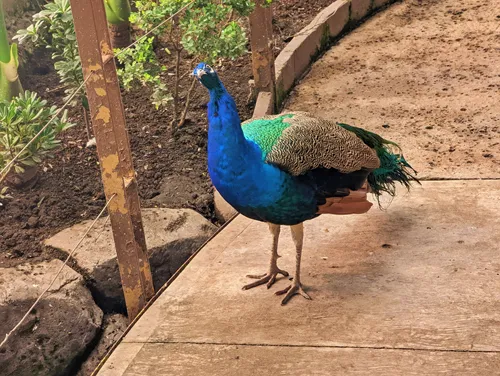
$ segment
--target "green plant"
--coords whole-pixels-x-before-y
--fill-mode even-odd
[[[3,0],[0,0],[0,100],[8,100],[22,92],[22,87],[18,75],[18,70],[19,64],[17,46],[16,44],[9,45],[8,37],[5,22],[3,6]]]
[[[111,41],[114,48],[124,48],[130,44],[130,24],[129,20],[131,13],[131,8],[129,0],[104,0],[106,15],[109,26]]]
[[[151,87],[153,94],[153,103],[158,106],[172,101],[174,114],[172,124],[173,131],[183,124],[194,86],[194,79],[185,97],[184,110],[180,114],[180,82],[192,71],[181,72],[181,60],[187,57],[192,60],[203,60],[209,63],[214,63],[226,58],[234,59],[246,52],[247,39],[245,31],[242,26],[242,17],[249,15],[255,5],[254,1],[244,0],[159,0],[157,1],[134,1],[137,11],[132,13],[130,19],[137,29],[144,33],[152,32],[150,37],[139,39],[133,49],[119,54],[118,59],[124,66],[118,73],[127,89],[136,83]],[[165,85],[160,86],[164,72],[173,70],[174,79],[173,87],[170,91]],[[173,57],[166,66],[160,63],[157,54],[164,52]],[[170,22],[163,22],[170,18]],[[183,12],[177,13],[185,8]]]
[[[0,189],[0,199],[9,199],[14,198],[9,194],[7,193],[9,188],[6,186]],[[1,207],[1,203],[0,201],[0,205]]]
[[[149,37],[144,39],[130,48],[125,50],[121,50],[118,59],[123,64],[123,68],[117,70],[122,86],[127,90],[133,88],[138,82],[145,86],[151,87],[152,92],[152,102],[158,110],[160,106],[168,104],[172,99],[172,96],[168,90],[166,85],[162,81],[160,73],[166,70],[165,66],[161,65],[154,51],[154,37]]]
[[[148,1],[135,0],[136,12],[131,13],[130,20],[138,30],[139,34],[151,33],[148,37],[139,38],[133,47],[125,49],[117,49],[117,58],[123,67],[118,72],[124,88],[128,90],[138,85],[149,87],[152,93],[152,102],[157,108],[172,102],[174,115],[172,122],[173,131],[183,124],[196,82],[192,80],[184,101],[184,109],[180,112],[181,82],[192,71],[181,72],[182,59],[203,60],[209,63],[214,63],[226,58],[234,59],[246,52],[247,39],[245,31],[242,26],[242,18],[248,15],[254,9],[255,3],[249,0],[163,0]],[[83,78],[69,0],[55,0],[44,6],[44,10],[33,16],[34,23],[25,30],[20,30],[16,37],[21,42],[29,40],[36,46],[45,46],[52,49],[56,69],[68,95],[83,83]],[[125,21],[130,8],[123,0],[104,0],[109,24]],[[165,73],[174,76],[173,88],[167,87],[164,78]],[[161,64],[158,55],[165,53],[171,57],[166,65]],[[86,101],[83,89],[78,97],[85,107]],[[264,0],[268,4],[272,0]]]
[[[10,162],[25,146],[28,142],[34,138],[49,121],[55,116],[57,110],[56,106],[48,107],[46,101],[38,97],[36,93],[26,91],[10,101],[0,102],[0,168],[2,168]],[[29,166],[34,166],[42,162],[43,157],[52,157],[55,149],[61,144],[57,137],[60,133],[74,125],[67,120],[67,111],[64,111],[61,117],[55,117],[47,128],[26,148],[13,165],[15,172],[19,173],[24,171],[24,167]]]

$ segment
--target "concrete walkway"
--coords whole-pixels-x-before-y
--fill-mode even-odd
[[[436,103],[425,100],[424,91],[413,98],[410,89],[400,97],[390,83],[396,76],[412,78],[411,53],[397,65],[383,64],[383,57],[417,31],[423,29],[422,45],[434,39],[433,30],[478,46],[486,42],[480,33],[494,39],[491,29],[499,7],[494,0],[432,1],[409,1],[394,6],[370,20],[323,57],[301,84],[289,105],[290,109],[311,111],[343,121],[367,127],[401,143],[408,156],[425,175],[441,178],[463,178],[467,180],[427,181],[408,195],[403,190],[384,212],[376,208],[361,216],[323,216],[306,224],[302,282],[314,300],[308,301],[296,296],[285,308],[273,293],[289,282],[281,279],[269,291],[264,287],[242,292],[246,274],[264,272],[267,267],[270,238],[266,225],[239,216],[206,246],[134,326],[100,371],[99,376],[326,375],[390,376],[395,375],[499,375],[500,371],[500,190],[498,155],[498,102],[490,101],[488,86],[478,91],[467,77],[453,89],[465,94],[452,95],[439,104],[441,119],[428,128],[424,107],[432,112]],[[363,34],[380,39],[376,49],[358,49],[358,58],[372,61],[380,75],[377,86],[370,80],[361,82],[344,55],[358,47]],[[456,137],[455,154],[446,157],[423,146],[430,142],[450,147],[446,143],[461,126],[457,118],[462,112],[462,99],[475,111],[463,121],[475,128],[488,127],[486,136]],[[293,272],[294,248],[288,231],[283,231],[280,241],[280,266]],[[460,71],[459,57],[438,53],[424,64],[429,77],[437,73],[434,67],[453,60]],[[466,32],[460,20],[441,22],[447,16],[468,15]],[[364,87],[352,101],[345,90],[349,81],[353,89]],[[494,64],[497,59],[480,57],[483,65]],[[405,133],[412,124],[423,132]],[[438,91],[438,86],[428,85],[430,92]],[[331,76],[325,75],[325,70],[336,71]],[[499,82],[490,71],[491,82]],[[381,126],[388,118],[389,128]],[[397,69],[406,66],[404,74]],[[377,95],[377,87],[385,93]]]
[[[240,289],[246,281],[245,274],[265,271],[267,267],[269,240],[266,225],[238,216],[226,229],[210,242],[137,323],[108,361],[100,375],[259,375],[266,374],[289,375],[490,375],[497,374],[500,363],[500,259],[498,255],[500,220],[500,181],[425,182],[410,196],[402,194],[392,203],[388,211],[372,210],[367,215],[342,217],[324,216],[307,223],[303,269],[303,281],[312,297],[312,302],[296,296],[287,306],[280,306],[280,299],[272,293],[286,285],[287,280],[280,280],[270,291],[264,287],[246,291]],[[280,266],[293,270],[294,250],[288,231],[284,231],[280,244]]]

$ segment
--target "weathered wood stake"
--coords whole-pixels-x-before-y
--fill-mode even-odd
[[[256,91],[259,92],[263,91],[272,93],[274,106],[275,90],[275,73],[274,62],[272,20],[272,10],[271,6],[263,6],[265,0],[257,0],[255,9],[249,17],[250,26],[252,57],[252,65]]]
[[[105,194],[108,199],[115,194],[117,195],[110,204],[109,211],[125,299],[130,321],[136,316],[154,294],[154,290],[147,252],[146,243],[142,223],[137,185],[132,160],[122,101],[113,54],[111,47],[103,0],[71,0],[72,11],[82,64],[85,78],[91,75],[86,84],[86,89],[97,146]]]

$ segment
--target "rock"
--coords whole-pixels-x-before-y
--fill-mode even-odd
[[[124,315],[118,314],[113,314],[104,316],[103,325],[103,331],[96,346],[81,367],[76,376],[90,376],[100,362],[111,348],[115,342],[117,342],[128,326],[128,320]]]
[[[12,334],[5,345],[0,351],[0,373],[12,376],[41,375],[47,376],[70,374],[76,362],[84,353],[99,332],[102,322],[102,312],[95,304],[89,291],[85,288],[82,276],[66,265],[53,286],[17,331]],[[3,341],[6,333],[15,326],[38,296],[48,285],[62,265],[60,259],[33,265],[24,264],[14,268],[0,268],[0,337]]]
[[[218,191],[214,191],[214,201],[215,213],[218,219],[223,222],[226,222],[234,216],[237,212],[230,204],[225,201]]]
[[[155,208],[142,210],[145,234],[149,252],[156,290],[166,282],[180,265],[208,239],[216,230],[215,226],[198,213],[190,209],[177,209]],[[97,303],[106,312],[125,312],[125,305],[110,223],[103,229],[106,218],[101,218],[87,239],[80,247],[74,256],[77,266],[89,277],[90,287]],[[86,221],[62,231],[46,241],[45,244],[68,253],[84,233],[89,225],[90,221]]]
[[[23,172],[18,173],[12,170],[6,175],[5,180],[8,186],[18,189],[26,188],[30,188],[34,186],[37,182],[39,177],[39,166],[31,166],[25,168]]]
[[[155,290],[156,291],[163,286],[194,252],[201,247],[208,238],[207,236],[198,236],[195,237],[180,239],[173,241],[159,247],[151,249],[150,263],[153,273],[153,279]]]

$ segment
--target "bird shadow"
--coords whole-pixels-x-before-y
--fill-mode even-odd
[[[368,228],[347,228],[331,233],[325,241],[334,246],[327,246],[323,256],[324,262],[309,272],[309,280],[306,287],[308,292],[321,292],[344,298],[365,294],[369,290],[381,279],[388,279],[393,273],[393,267],[399,258],[404,258],[406,253],[412,251],[410,244],[415,244],[414,232],[416,228],[423,226],[416,221],[424,213],[417,207],[410,217],[405,209],[396,209],[382,215],[377,215],[376,221],[370,221]],[[315,283],[315,279],[322,282]]]

